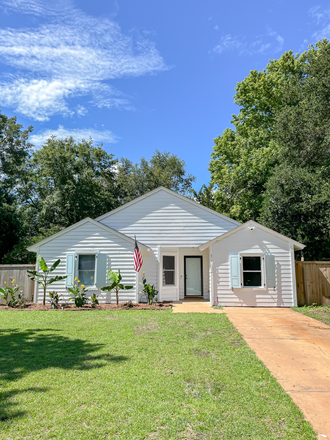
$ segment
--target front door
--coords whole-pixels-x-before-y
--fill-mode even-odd
[[[184,267],[185,289],[185,297],[192,297],[203,296],[203,284],[202,261],[202,256],[184,256]]]

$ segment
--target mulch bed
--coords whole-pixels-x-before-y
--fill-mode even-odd
[[[89,303],[80,308],[76,307],[74,303],[60,303],[57,310],[68,311],[77,311],[100,310],[161,310],[172,308],[172,302],[153,303],[152,305],[148,305],[145,303],[132,304],[125,302],[127,303],[121,303],[117,306],[116,304],[99,304],[93,309]],[[24,308],[15,307],[15,308],[10,307],[0,304],[0,310],[8,310],[25,311],[40,310],[38,311],[47,310],[53,310],[50,304],[45,305],[37,303],[25,303]]]

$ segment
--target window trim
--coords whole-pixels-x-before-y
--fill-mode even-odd
[[[175,253],[169,253],[165,252],[167,253],[162,253],[161,263],[161,268],[162,280],[161,285],[162,283],[162,288],[172,288],[177,287],[177,254]],[[174,272],[174,284],[164,284],[164,276],[163,278],[164,272],[164,265],[163,260],[164,262],[164,255],[165,257],[169,256],[174,258],[174,270],[167,270]]]
[[[266,288],[265,281],[266,283],[265,274],[265,261],[264,254],[262,253],[241,253],[239,254],[240,260],[240,268],[241,284],[241,288],[244,289],[257,289],[257,290]],[[243,271],[243,257],[259,257],[261,261],[260,260],[261,266],[260,264],[261,270],[259,271]],[[261,272],[261,285],[259,286],[244,286],[244,272]]]
[[[98,261],[98,256],[100,252],[101,251],[80,251],[75,253],[75,273],[78,278],[79,272],[79,256],[82,255],[94,255],[95,257],[94,285],[91,285],[85,286],[89,289],[94,289],[92,290],[98,289],[96,285],[98,265],[97,263]]]

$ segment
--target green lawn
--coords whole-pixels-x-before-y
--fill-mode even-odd
[[[224,314],[174,314],[168,311],[93,311],[69,312],[59,311],[39,312],[1,311],[0,319],[0,439],[166,439],[226,439],[230,440],[315,439],[315,434],[299,410],[246,344]]]
[[[320,321],[330,326],[330,306],[306,306],[302,307],[293,307],[293,311],[294,310],[310,317]]]

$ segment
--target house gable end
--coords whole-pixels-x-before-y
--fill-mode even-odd
[[[252,220],[250,220],[245,223],[229,231],[224,234],[217,237],[205,243],[198,248],[202,251],[210,246],[215,244],[220,241],[232,236],[245,228],[252,228],[251,231],[255,228],[291,244],[295,247],[296,250],[300,250],[305,248],[305,245],[296,241],[277,232],[258,223]]]
[[[74,230],[79,228],[84,225],[89,223],[107,232],[109,232],[116,236],[121,238],[133,245],[135,241],[131,238],[122,233],[112,228],[94,220],[88,217],[74,224],[51,236],[27,248],[28,251],[33,252],[37,252],[38,248]],[[150,248],[139,242],[139,244],[143,249],[150,250]]]
[[[164,188],[160,188],[151,192],[146,195],[115,210],[105,216],[98,218],[99,221],[131,237],[137,236],[139,240],[151,247],[161,246],[178,247],[197,247],[206,241],[226,232],[236,227],[239,223],[184,197]]]

